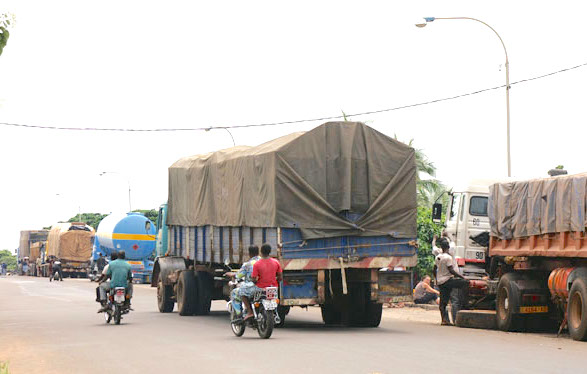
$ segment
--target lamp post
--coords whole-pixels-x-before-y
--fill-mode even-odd
[[[124,175],[118,172],[108,171],[104,171],[100,173],[99,176],[102,176],[106,174],[117,174],[124,178],[126,178],[128,185],[128,196],[129,212],[132,212],[131,201],[131,190],[130,179]]]
[[[213,129],[222,129],[226,130],[229,134],[232,140],[233,144],[233,146],[236,146],[234,138],[232,134],[229,130],[228,128],[224,127],[208,127],[210,128],[206,128],[205,131],[208,132]]]
[[[510,89],[509,78],[509,61],[506,47],[501,37],[496,30],[486,23],[478,19],[473,18],[469,17],[424,17],[425,22],[416,24],[417,27],[422,28],[426,26],[427,24],[436,20],[470,20],[475,21],[481,23],[491,29],[496,35],[499,39],[503,47],[505,54],[506,85],[506,97],[507,119],[507,163],[508,177],[511,177],[511,167],[510,144],[510,114],[509,93]]]

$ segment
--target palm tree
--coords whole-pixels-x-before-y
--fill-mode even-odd
[[[428,159],[421,149],[415,148],[416,165],[418,173],[417,174],[417,197],[418,205],[421,206],[431,207],[434,202],[442,195],[446,192],[446,188],[439,180],[435,179],[436,173],[436,168],[433,162]],[[413,138],[408,143],[409,147],[413,147]],[[395,139],[398,140],[396,134]]]

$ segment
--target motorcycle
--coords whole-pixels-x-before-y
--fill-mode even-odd
[[[112,319],[114,319],[114,323],[118,325],[122,319],[122,315],[127,314],[130,312],[129,304],[125,302],[129,297],[124,287],[117,287],[109,292],[107,299],[107,303],[106,310],[104,313],[104,317],[107,324],[111,322]]]
[[[228,302],[227,307],[230,314],[230,320],[232,332],[238,337],[243,335],[247,326],[257,330],[260,337],[267,340],[272,334],[274,325],[281,322],[278,314],[276,311],[279,301],[278,296],[278,287],[267,287],[256,291],[251,300],[251,305],[254,317],[245,321],[243,318],[248,312],[243,304],[242,312],[239,316],[234,309],[231,301]],[[231,280],[230,285],[238,287],[238,284]]]

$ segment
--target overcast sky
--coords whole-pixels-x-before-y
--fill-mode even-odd
[[[437,20],[421,30],[413,25],[424,16],[448,17],[461,16],[480,18],[499,31],[508,49],[512,82],[587,63],[587,31],[581,16],[587,7],[583,1],[387,1],[205,2],[183,1],[1,1],[0,10],[15,13],[18,21],[0,59],[0,122],[50,126],[117,128],[174,128],[243,125],[340,115],[342,110],[349,114],[424,102],[505,84],[504,51],[496,35],[484,25],[471,21]],[[133,209],[154,209],[167,200],[167,168],[180,157],[231,147],[231,138],[227,131],[155,133],[84,132],[27,129],[0,126],[1,226],[0,248],[16,249],[21,229],[39,229],[82,212],[111,212],[128,210],[128,185],[130,181]],[[505,88],[463,98],[357,118],[384,133],[415,144],[437,165],[439,179],[448,185],[461,184],[474,177],[504,177],[506,173],[506,107]],[[587,131],[587,66],[538,80],[514,85],[511,90],[512,169],[515,178],[543,177],[548,169],[563,163],[570,173],[585,172],[585,146]],[[256,145],[282,135],[313,128],[322,122],[231,130],[237,145]],[[100,177],[102,171],[114,172]]]

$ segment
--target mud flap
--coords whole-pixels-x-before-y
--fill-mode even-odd
[[[163,285],[171,285],[176,282],[174,282],[169,279],[169,275],[174,273],[177,271],[182,271],[187,269],[186,262],[183,257],[175,256],[165,256],[156,258],[153,268],[153,273],[151,279],[151,287],[156,287],[160,276],[163,281]]]

